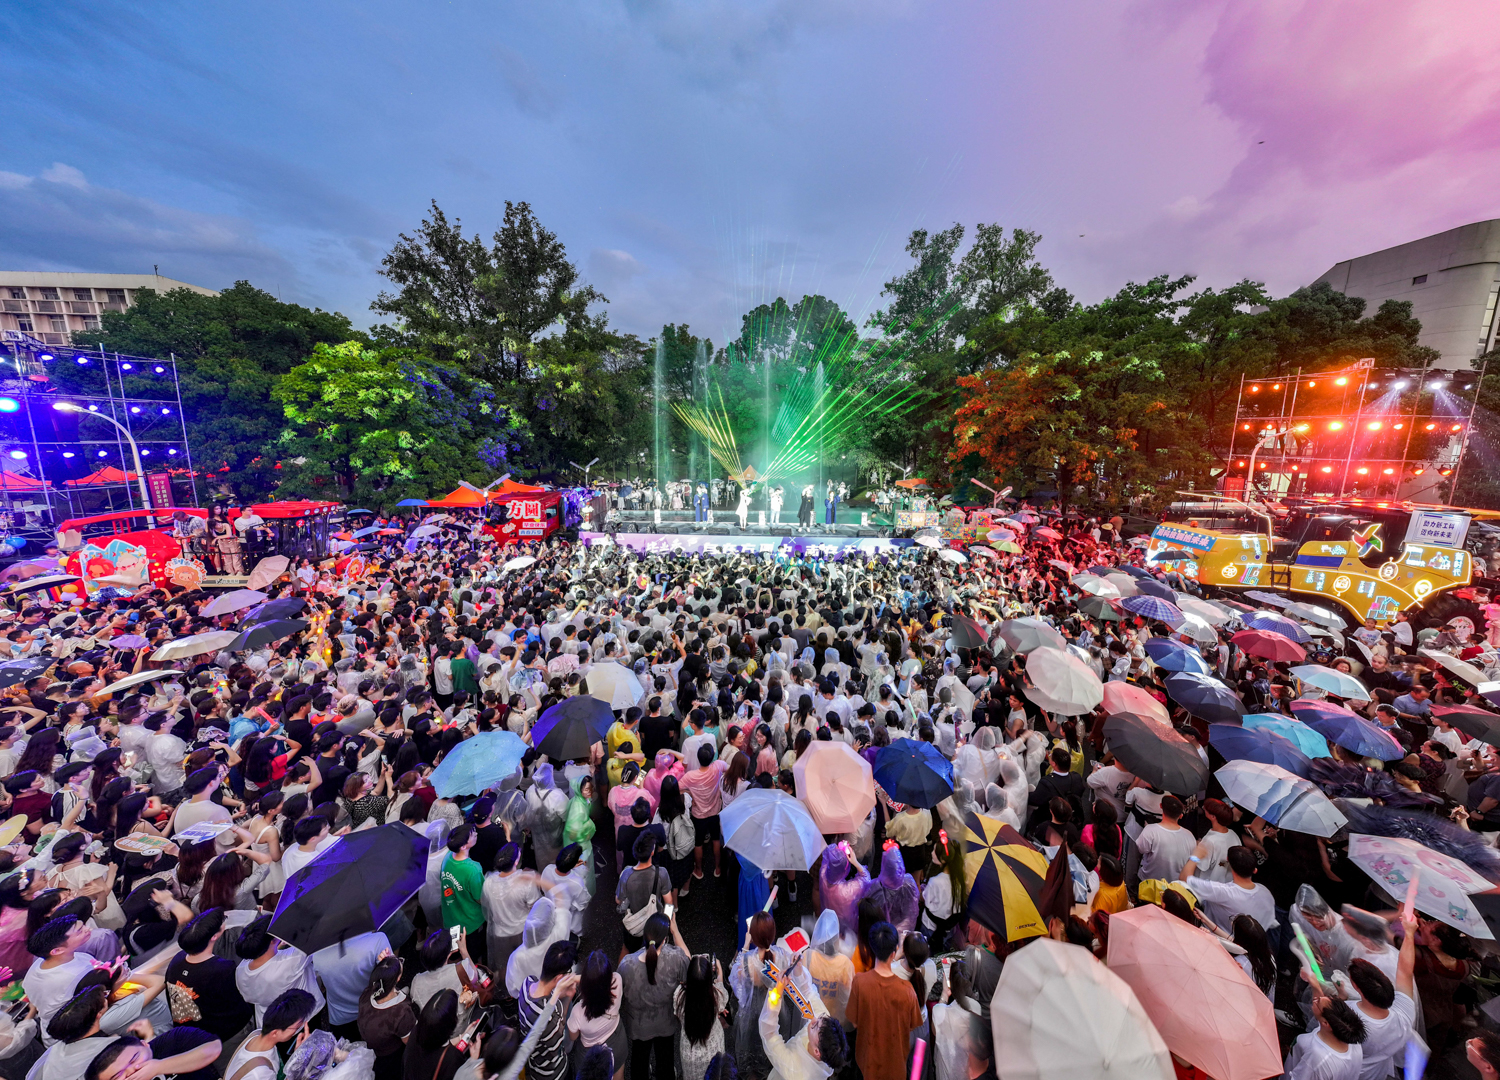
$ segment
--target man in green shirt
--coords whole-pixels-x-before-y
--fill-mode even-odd
[[[481,895],[483,887],[483,871],[468,854],[479,836],[472,825],[464,824],[451,831],[447,844],[450,853],[444,860],[440,877],[442,891],[441,906],[444,927],[460,926],[471,936],[483,940],[484,915],[481,905]]]

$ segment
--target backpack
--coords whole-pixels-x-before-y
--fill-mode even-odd
[[[695,829],[689,814],[684,811],[669,823],[666,848],[668,856],[675,861],[686,857],[693,852],[695,845]]]
[[[663,894],[670,889],[670,880],[668,880],[666,891],[661,888],[661,880],[665,871],[659,867],[653,867],[653,890],[648,900],[639,910],[625,912],[622,919],[626,932],[637,937],[641,935],[648,920],[660,910]]]

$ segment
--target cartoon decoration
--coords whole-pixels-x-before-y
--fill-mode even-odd
[[[78,575],[82,578],[87,593],[91,596],[103,587],[96,579],[115,576],[143,580],[148,576],[149,556],[144,547],[116,538],[101,547],[90,540],[76,555]]]
[[[1383,552],[1383,539],[1380,531],[1382,526],[1378,523],[1372,523],[1354,534],[1353,538],[1358,546],[1357,556],[1362,559],[1375,552]]]
[[[171,584],[189,590],[200,589],[207,572],[201,560],[179,556],[168,561],[165,568],[167,581]]]

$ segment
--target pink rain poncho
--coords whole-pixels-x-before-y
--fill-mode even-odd
[[[874,901],[886,912],[886,919],[902,933],[908,932],[915,927],[919,906],[919,894],[914,878],[906,872],[899,848],[890,846],[883,854],[880,876],[870,883],[865,896]]]
[[[825,847],[820,874],[820,889],[823,909],[832,910],[838,918],[841,932],[852,933],[857,932],[857,908],[870,884],[869,874],[862,865],[853,862],[851,875],[851,862],[841,846],[833,844]]]

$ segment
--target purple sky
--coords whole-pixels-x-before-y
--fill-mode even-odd
[[[366,324],[380,256],[435,198],[470,231],[492,232],[507,200],[528,200],[611,304],[614,325],[649,337],[668,319],[723,340],[747,307],[776,296],[822,291],[858,314],[874,307],[880,284],[902,267],[909,230],[996,221],[1043,232],[1042,260],[1085,301],[1157,273],[1196,273],[1206,285],[1252,277],[1285,294],[1341,259],[1500,213],[1500,70],[1492,6],[1479,0],[1314,0],[1013,3],[1008,0],[554,0],[548,3],[332,1],[315,4],[10,5],[0,13],[7,48],[7,127],[0,141],[0,268],[151,272],[218,287],[243,276],[289,300],[339,309]]]

